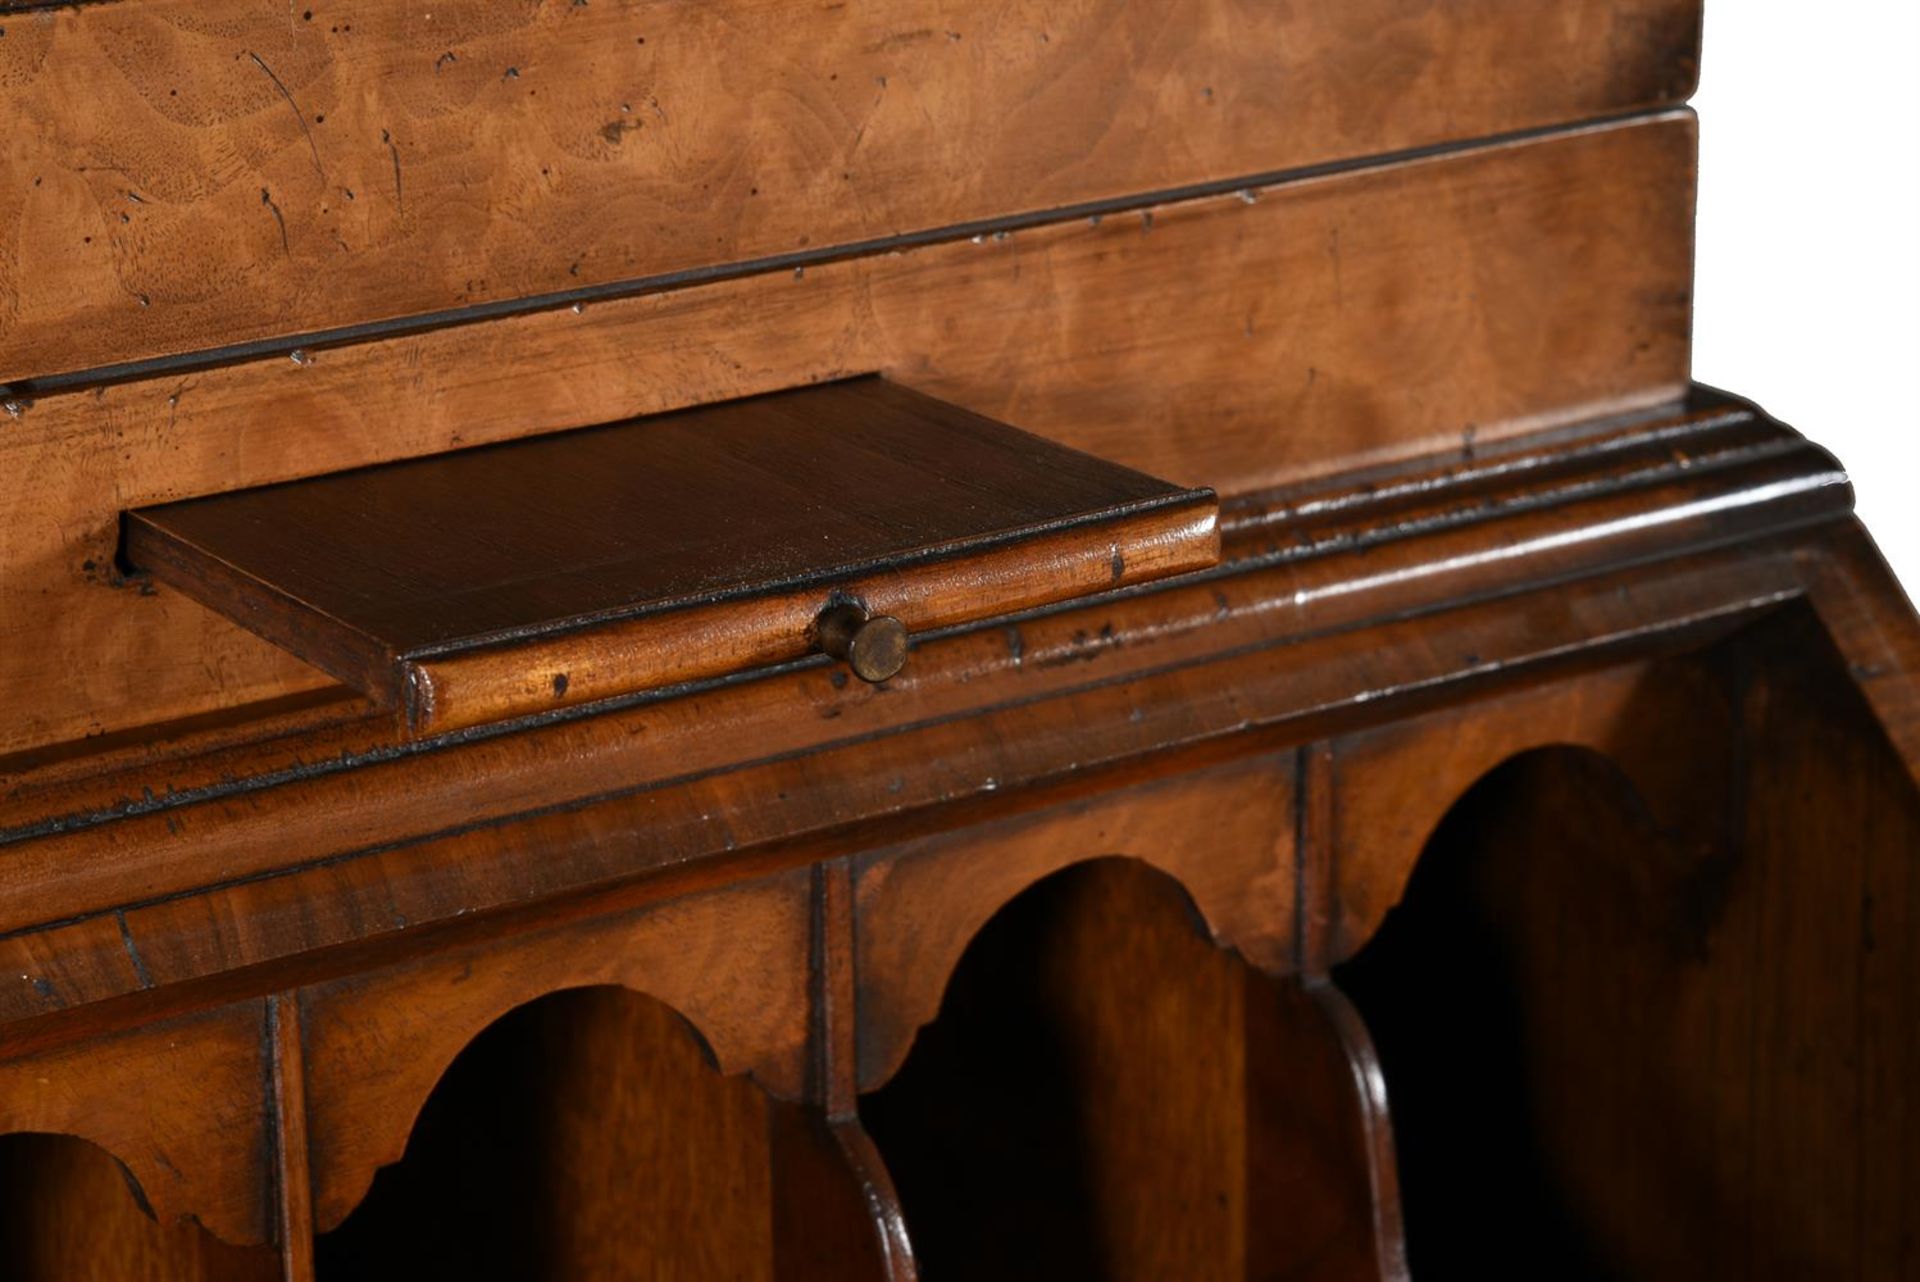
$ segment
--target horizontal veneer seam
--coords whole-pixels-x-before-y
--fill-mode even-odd
[[[21,556],[8,665],[19,699],[5,727],[20,764],[90,734],[164,736],[193,718],[257,705],[325,679],[167,592],[115,591],[109,575],[120,508],[261,485],[805,384],[828,375],[880,368],[920,390],[1153,474],[1235,493],[1458,445],[1471,425],[1481,446],[1684,396],[1680,217],[1657,193],[1691,171],[1694,129],[1679,121],[1541,145],[1414,171],[1336,180],[1247,205],[1233,197],[1186,207],[1170,217],[1070,224],[981,246],[965,244],[859,262],[794,278],[767,278],[341,351],[303,366],[272,362],[56,400],[0,434],[15,462],[74,482],[14,495]],[[1578,279],[1582,252],[1608,264],[1576,306],[1541,282]],[[1414,309],[1399,332],[1378,332],[1360,319],[1403,294]],[[1391,368],[1430,370],[1435,381],[1381,380],[1369,372],[1388,349]],[[1344,229],[1345,310],[1326,245],[1335,224]],[[1181,294],[1171,314],[1135,287],[1149,275]],[[1486,325],[1454,325],[1477,280]],[[1360,439],[1336,461],[1314,454],[1350,430]],[[1408,279],[1395,262],[1415,249],[1431,270]],[[61,659],[77,645],[100,661],[79,668]],[[1288,270],[1244,275],[1249,255]],[[107,779],[72,791],[113,801]],[[326,753],[369,735],[324,735]],[[32,599],[62,601],[63,609],[38,616]],[[1169,381],[1151,372],[1178,366],[1193,377]],[[1272,285],[1281,311],[1254,302]],[[1445,252],[1457,233],[1471,252]]]
[[[4,19],[44,12],[55,12],[61,10],[102,7],[123,2],[123,0],[16,0],[12,3],[0,3],[0,19]]]
[[[1572,138],[1624,127],[1693,117],[1692,110],[1676,102],[1626,112],[1555,123],[1507,132],[1088,201],[803,250],[681,270],[569,290],[548,292],[129,361],[16,379],[0,387],[0,400],[15,418],[25,415],[38,400],[87,392],[110,385],[154,380],[323,350],[355,346],[516,317],[672,292],[680,289],[1012,233],[1082,220],[1134,213],[1225,196],[1301,185],[1323,179],[1498,151],[1551,138]]]

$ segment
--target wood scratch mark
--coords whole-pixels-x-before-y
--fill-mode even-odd
[[[283,215],[272,199],[268,188],[261,187],[261,201],[270,211],[278,226],[283,246],[283,252],[290,258],[290,245],[286,226]]]
[[[382,140],[389,150],[392,164],[397,211],[399,215],[404,216],[404,200],[400,161],[397,149],[391,138],[390,131],[382,129]]]
[[[933,39],[935,32],[929,28],[920,28],[913,30],[896,32],[866,46],[862,52],[868,55],[897,50],[902,47],[924,42]]]
[[[168,429],[171,433],[177,422],[177,416],[178,406],[183,396],[197,384],[197,380],[191,379],[184,379],[168,397],[167,402],[169,408]]]
[[[860,123],[848,152],[849,156],[857,153],[875,113],[878,111],[887,94],[888,86],[887,78],[883,77],[876,77],[879,90],[867,115]]]
[[[319,155],[316,143],[302,111],[286,86],[257,53],[248,49],[248,55],[271,81],[294,113],[303,135],[308,143],[315,171],[325,181],[326,174]]]
[[[153,987],[152,977],[140,953],[129,927],[124,911],[116,910],[115,915],[125,950],[136,978],[142,989],[147,990]]]

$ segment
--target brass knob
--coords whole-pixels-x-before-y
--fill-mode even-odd
[[[847,663],[856,675],[870,683],[882,682],[897,674],[907,661],[908,631],[899,619],[886,615],[870,616],[866,609],[854,603],[839,603],[828,607],[817,617],[815,628],[820,650]]]

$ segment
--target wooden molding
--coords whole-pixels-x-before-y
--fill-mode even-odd
[[[886,691],[843,680],[822,661],[583,716],[541,719],[515,731],[403,746],[378,721],[346,720],[254,744],[221,740],[80,778],[63,762],[43,788],[24,778],[5,810],[5,952],[34,974],[61,957],[52,995],[24,986],[0,994],[12,1019],[385,937],[399,931],[662,873],[707,876],[745,857],[807,861],[859,824],[906,831],[985,799],[1017,806],[1027,787],[1059,787],[1158,753],[1233,751],[1262,735],[1296,743],[1319,727],[1384,719],[1449,692],[1520,679],[1531,670],[1675,643],[1692,629],[1723,626],[1807,590],[1793,550],[1823,546],[1805,527],[1845,516],[1851,495],[1825,454],[1739,405],[1711,399],[1672,414],[1420,467],[1243,506],[1228,529],[1229,562],[1215,572],[931,640]]]

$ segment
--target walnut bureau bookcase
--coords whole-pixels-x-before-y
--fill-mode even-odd
[[[1698,0],[947,0],[97,0],[0,8],[0,1278],[218,1281],[437,1278],[823,1279],[1920,1278],[1920,623],[1858,524],[1841,467],[1753,405],[1689,381]]]

